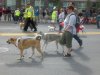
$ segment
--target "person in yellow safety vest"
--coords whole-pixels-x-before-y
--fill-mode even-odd
[[[54,7],[53,10],[51,17],[52,21],[51,19],[52,26],[56,28],[55,24],[57,21],[57,14],[56,7]]]
[[[15,21],[16,25],[19,20],[20,15],[20,11],[19,8],[17,8],[14,13]]]
[[[24,31],[26,32],[29,26],[32,25],[33,29],[34,27],[34,32],[36,32],[37,31],[36,24],[33,20],[34,14],[34,10],[30,3],[28,3],[25,10],[24,14],[25,22],[25,26],[23,30]]]

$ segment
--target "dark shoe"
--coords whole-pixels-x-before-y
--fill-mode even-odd
[[[67,53],[68,54],[63,56],[65,57],[71,57],[71,54]]]
[[[82,40],[81,39],[79,44],[80,46],[80,48],[83,44]]]
[[[35,32],[37,32],[37,30],[32,31]]]
[[[25,30],[21,31],[24,32],[28,32]]]

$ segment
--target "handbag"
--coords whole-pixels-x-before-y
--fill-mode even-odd
[[[64,22],[60,22],[60,26],[64,27]]]

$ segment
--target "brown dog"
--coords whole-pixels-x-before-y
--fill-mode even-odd
[[[8,39],[7,43],[9,44],[13,44],[17,47],[19,48],[20,52],[20,60],[24,57],[23,53],[24,49],[26,49],[30,47],[32,47],[32,54],[30,58],[32,58],[32,57],[34,53],[34,51],[35,47],[40,54],[41,54],[43,60],[43,51],[42,53],[40,42],[41,38],[40,37],[36,37],[36,39],[32,39],[32,37],[30,38],[25,38],[27,39],[23,38],[25,39],[21,38],[12,38]]]

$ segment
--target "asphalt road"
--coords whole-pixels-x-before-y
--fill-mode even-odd
[[[25,55],[25,56],[24,60],[20,61],[16,59],[19,58],[19,51],[16,47],[12,45],[9,45],[5,42],[11,37],[17,37],[22,36],[23,32],[20,29],[18,24],[11,23],[7,22],[0,22],[0,75],[99,75],[100,73],[100,29],[96,29],[96,25],[85,25],[85,33],[83,34],[79,34],[82,40],[83,40],[83,44],[82,48],[77,47],[79,46],[77,42],[73,38],[73,47],[74,51],[72,53],[72,57],[68,58],[63,58],[62,51],[62,49],[60,45],[59,46],[59,50],[58,48],[59,53],[56,52],[56,47],[54,42],[50,43],[44,51],[45,51],[44,55],[44,59],[41,63],[39,56],[39,52],[38,54],[35,50],[35,54],[32,59],[27,58],[31,55],[31,49],[26,49],[24,53]],[[48,32],[48,27],[46,27],[50,24],[39,24],[38,27],[38,31]],[[43,41],[41,41],[41,44],[43,44]],[[57,28],[58,30],[58,25]],[[23,34],[26,35],[28,34]]]

